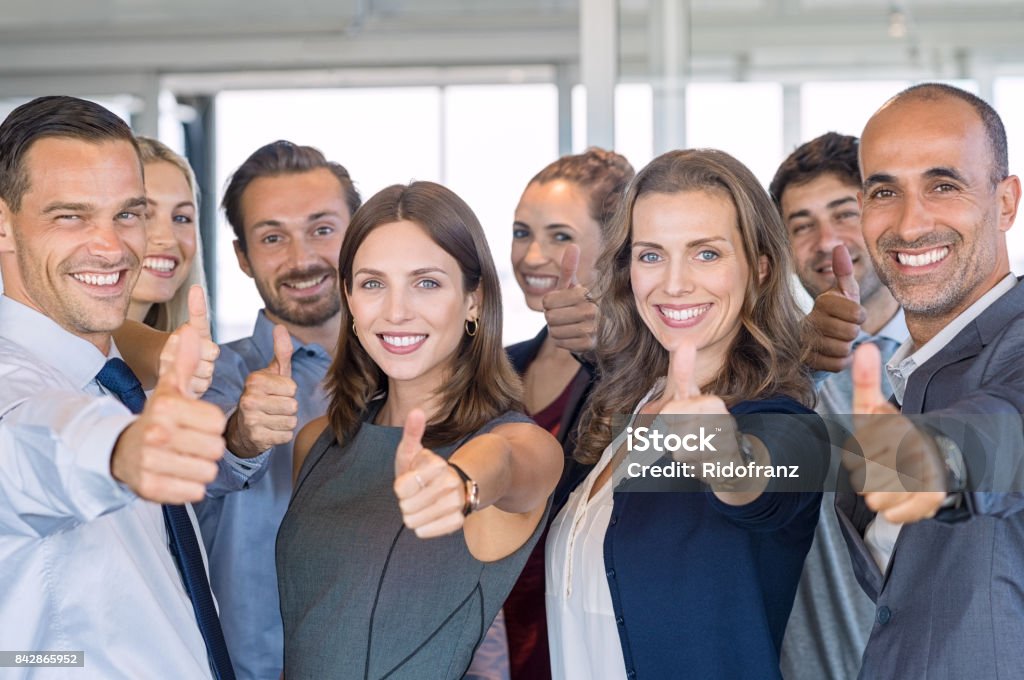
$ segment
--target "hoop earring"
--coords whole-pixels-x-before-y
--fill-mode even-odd
[[[476,319],[467,319],[465,322],[465,330],[467,335],[471,337],[475,337],[477,335],[479,327],[479,321]],[[472,328],[470,325],[472,322]]]
[[[352,324],[352,330],[355,337],[358,338],[358,332],[356,328],[355,322],[353,317]]]

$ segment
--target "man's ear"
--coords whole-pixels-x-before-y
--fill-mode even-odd
[[[0,199],[0,253],[14,253],[13,225],[13,214],[5,200]]]
[[[1012,175],[1003,180],[999,187],[999,202],[1000,206],[999,225],[1000,231],[1006,232],[1013,226],[1021,198],[1021,184],[1020,179],[1016,176]]]
[[[244,251],[239,240],[235,239],[232,243],[239,267],[249,278],[254,278],[250,264],[247,255]]]

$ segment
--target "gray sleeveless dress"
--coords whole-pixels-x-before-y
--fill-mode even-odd
[[[546,523],[543,518],[527,543],[507,558],[490,564],[478,561],[468,551],[461,531],[441,538],[420,539],[404,527],[393,488],[395,451],[403,429],[364,422],[349,445],[340,447],[329,427],[317,440],[304,463],[277,538],[277,563],[284,634],[286,680],[342,678],[428,680],[462,678],[476,648],[515,582]],[[509,412],[491,421],[468,439],[503,423],[532,421],[518,413]],[[435,451],[446,458],[463,442]]]

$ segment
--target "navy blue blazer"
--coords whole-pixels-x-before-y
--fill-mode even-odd
[[[722,503],[704,487],[693,492],[614,492],[612,512],[604,543],[605,566],[628,678],[659,680],[670,678],[698,678],[702,680],[769,680],[780,677],[779,651],[803,566],[818,521],[821,492],[766,492],[749,505],[736,507]],[[758,437],[766,444],[775,465],[799,462],[811,485],[824,479],[830,452],[824,423],[811,411],[787,396],[739,403],[730,410],[742,430]],[[771,423],[745,424],[743,416],[777,413],[801,415],[800,419],[788,419],[788,430],[771,429]]]

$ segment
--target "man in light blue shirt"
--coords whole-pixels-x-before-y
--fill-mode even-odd
[[[789,235],[795,270],[805,291],[814,299],[814,307],[806,320],[808,335],[821,334],[808,341],[807,362],[816,371],[817,412],[850,429],[853,389],[848,357],[853,348],[865,342],[877,345],[886,358],[908,337],[902,310],[888,289],[882,285],[870,261],[863,237],[857,196],[860,186],[857,138],[830,132],[800,146],[780,165],[770,188]],[[834,509],[833,493],[826,494],[813,545],[808,555],[785,636],[780,661],[783,676],[788,680],[817,680],[821,678],[855,678],[875,615],[873,604],[857,583]],[[832,472],[838,472],[838,456]]]
[[[110,333],[123,324],[145,246],[145,192],[139,151],[127,125],[101,106],[69,97],[43,97],[16,108],[0,126],[0,264],[5,290],[0,299],[0,536],[0,639],[5,650],[78,652],[90,678],[233,677],[223,646],[187,504],[214,490],[237,490],[258,479],[265,456],[247,460],[224,454],[224,414],[194,398],[187,385],[198,361],[199,339],[193,330],[176,336],[170,362],[144,406],[141,387],[121,362]],[[32,668],[33,678],[67,677],[74,670]],[[4,677],[25,677],[29,670],[8,670]],[[125,379],[115,390],[109,369]],[[199,579],[183,584],[183,573]]]
[[[236,407],[243,389],[267,378],[260,370],[275,358],[272,324],[284,324],[292,338],[291,375],[297,385],[298,429],[326,412],[327,400],[322,384],[331,363],[340,328],[340,289],[337,266],[342,236],[361,200],[345,168],[327,161],[317,149],[279,140],[257,150],[233,173],[222,203],[236,237],[234,245],[240,268],[253,279],[264,303],[251,336],[223,345],[211,387],[203,398],[222,407],[230,415],[226,435],[229,450],[251,454],[273,445],[268,474],[245,493],[206,500],[197,510],[210,559],[211,583],[221,605],[224,632],[239,678],[278,678],[283,667],[283,636],[277,597],[257,595],[276,590],[275,542],[277,531],[290,499],[292,487],[292,437],[268,437],[266,420],[250,420]]]

